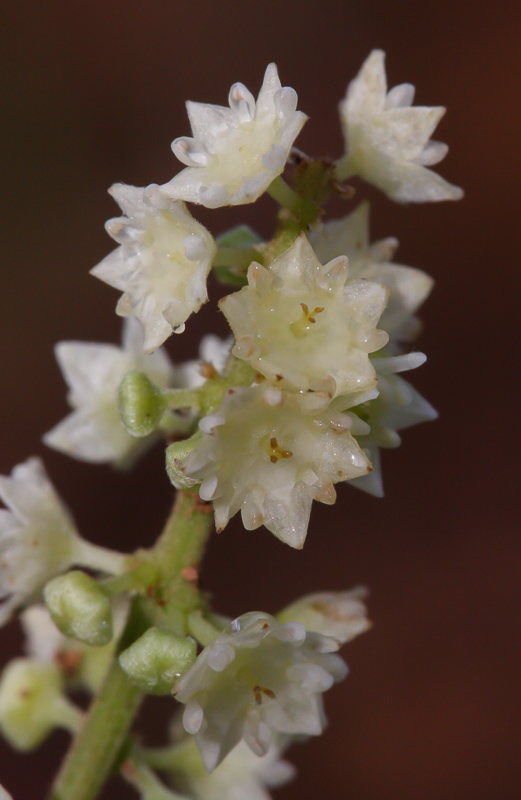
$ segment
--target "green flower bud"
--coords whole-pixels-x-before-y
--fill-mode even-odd
[[[102,646],[107,644],[111,641],[113,634],[111,605],[109,596],[98,582],[82,571],[72,571],[49,581],[44,590],[44,598],[47,606],[56,625],[62,633],[68,637],[96,646]]]
[[[184,474],[182,470],[182,463],[186,458],[195,448],[199,443],[202,437],[200,432],[198,432],[188,439],[173,443],[168,446],[165,453],[166,459],[166,470],[169,478],[176,489],[189,489],[201,482],[200,481],[189,477]]]
[[[54,727],[61,726],[71,730],[76,729],[81,713],[67,699],[62,693],[63,686],[61,672],[56,664],[30,659],[20,658],[8,663],[0,681],[0,730],[13,747],[22,751],[28,751],[34,749],[44,740]]]
[[[169,397],[152,384],[149,378],[144,373],[136,372],[130,372],[123,379],[119,388],[119,412],[122,423],[129,434],[138,438],[148,436],[157,428],[162,417],[169,407]]]
[[[119,663],[131,682],[150,694],[162,695],[170,693],[177,678],[187,670],[195,660],[197,647],[195,641],[189,637],[182,637],[170,632],[156,628],[150,628],[137,640],[119,656]]]

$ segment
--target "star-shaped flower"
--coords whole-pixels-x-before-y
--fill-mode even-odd
[[[347,256],[349,261],[349,274],[351,278],[362,278],[382,284],[390,291],[388,303],[379,321],[379,325],[390,337],[392,341],[408,341],[418,333],[421,323],[414,315],[431,291],[434,283],[431,277],[419,269],[390,262],[398,245],[397,239],[390,237],[370,244],[369,233],[369,203],[364,202],[344,218],[329,221],[310,234],[310,241],[320,262],[325,262],[342,255]]]
[[[179,680],[174,693],[177,699],[186,705],[182,720],[186,731],[194,735],[206,770],[211,772],[242,739],[257,756],[265,756],[277,735],[319,735],[323,730],[325,723],[321,694],[347,675],[347,668],[342,658],[334,653],[339,647],[337,640],[314,633],[309,633],[301,623],[280,623],[268,614],[256,612],[240,616],[202,652],[193,666]]]
[[[70,515],[51,483],[39,458],[32,458],[14,468],[11,476],[0,476],[0,498],[7,508],[0,510],[0,613],[0,626],[8,621],[14,610],[34,600],[49,580],[74,564],[84,564],[96,568],[97,562],[111,564],[121,563],[121,557],[104,550],[81,539]]]
[[[150,439],[136,439],[129,435],[121,423],[118,412],[118,391],[122,378],[130,371],[144,372],[157,387],[166,388],[173,380],[173,367],[166,353],[162,349],[151,355],[143,355],[143,335],[140,323],[131,319],[124,322],[121,348],[115,345],[77,342],[62,342],[57,344],[55,354],[70,392],[67,399],[74,411],[43,437],[43,441],[49,446],[81,460],[93,462],[111,462],[120,466],[129,465],[150,443]]]
[[[109,285],[124,292],[117,305],[116,311],[122,317],[138,317],[145,330],[144,350],[147,354],[155,351],[174,332],[183,332],[185,321],[207,301],[206,279],[217,247],[209,232],[191,216],[183,202],[171,202],[156,186],[145,189],[116,183],[109,191],[120,206],[125,216],[109,220],[106,231],[120,245],[90,272]]]
[[[402,202],[422,202],[460,199],[464,192],[428,168],[442,160],[448,151],[446,144],[430,140],[431,135],[445,112],[444,107],[412,107],[415,87],[408,83],[397,86],[388,92],[384,65],[385,53],[375,49],[365,61],[358,75],[349,85],[346,96],[339,106],[347,153],[337,164],[337,174],[341,180],[355,174],[378,187],[392,199]]]
[[[373,361],[378,377],[379,394],[377,398],[359,405],[356,411],[370,427],[370,433],[363,436],[359,443],[371,461],[373,468],[371,474],[354,480],[353,485],[380,498],[384,495],[379,449],[384,448],[396,448],[402,443],[398,431],[408,428],[419,423],[436,419],[438,414],[429,402],[423,398],[415,388],[396,373],[415,368],[424,363],[426,359],[424,353],[414,352],[406,355],[378,358]]]
[[[248,270],[248,286],[220,301],[220,306],[232,328],[237,340],[233,353],[269,379],[291,389],[329,392],[331,396],[364,390],[376,384],[376,376],[368,354],[386,346],[388,335],[375,327],[386,304],[388,291],[378,283],[357,279],[348,280],[347,257],[341,256],[322,266],[303,233],[290,248],[272,262],[268,269],[254,262]]]
[[[232,388],[228,390],[218,410],[200,421],[201,441],[180,465],[180,471],[186,477],[202,483],[199,492],[203,500],[213,500],[217,531],[222,530],[232,516],[240,510],[245,528],[251,530],[263,524],[281,540],[296,548],[304,545],[313,498],[329,505],[335,503],[336,495],[333,484],[365,474],[372,468],[370,464],[352,435],[370,430],[355,414],[324,411],[317,413],[302,413],[299,395],[287,394],[277,387],[261,384],[253,387]],[[359,401],[367,395],[358,392]],[[345,408],[350,402],[342,397]]]
[[[283,170],[292,144],[307,118],[302,112],[296,111],[297,93],[290,87],[282,88],[275,63],[267,67],[257,102],[244,84],[236,83],[231,87],[229,95],[229,108],[187,101],[187,109],[194,138],[181,137],[172,143],[173,152],[187,167],[161,188],[172,198],[202,204],[210,208],[254,202]]]

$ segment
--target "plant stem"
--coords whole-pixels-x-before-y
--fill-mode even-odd
[[[304,227],[310,225],[316,218],[320,211],[319,207],[311,200],[299,194],[293,189],[280,176],[272,182],[267,191],[281,206],[290,210],[297,221]]]
[[[142,692],[130,683],[119,665],[117,656],[138,638],[153,624],[148,613],[146,598],[139,597],[134,600],[128,622],[117,649],[117,653],[98,696],[94,700],[79,733],[66,757],[48,800],[94,800],[112,771],[116,768],[132,722],[143,698]],[[158,572],[158,587],[167,589],[173,580],[181,580],[184,568],[199,565],[212,524],[211,506],[202,502],[195,490],[178,491],[173,509],[162,533],[151,555]]]
[[[202,501],[195,488],[188,490],[181,490],[177,492],[175,503],[164,529],[154,548],[153,555],[164,583],[178,577],[185,568],[198,565],[203,555],[213,518],[211,505]]]
[[[69,750],[50,795],[50,800],[94,800],[113,768],[127,735],[128,730],[143,698],[142,692],[131,684],[115,658],[112,664],[98,697],[94,700],[84,724]],[[139,601],[135,601],[129,620],[118,649],[123,649],[138,635],[143,632],[143,618],[139,611]]]

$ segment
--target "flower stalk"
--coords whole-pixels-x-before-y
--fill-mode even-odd
[[[141,636],[154,622],[150,617],[150,601],[139,595],[133,603],[128,623],[118,645],[116,655],[100,692],[94,701],[82,727],[64,762],[48,800],[94,800],[108,777],[117,767],[130,728],[144,696],[142,691],[130,682],[116,657]],[[179,491],[174,506],[161,535],[151,554],[151,561],[157,566],[157,585],[151,589],[168,594],[176,584],[188,583],[182,577],[183,569],[197,566],[202,557],[211,526],[212,519],[209,506],[202,502],[195,491]]]

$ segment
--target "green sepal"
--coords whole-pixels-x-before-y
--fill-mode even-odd
[[[196,659],[197,651],[196,641],[189,637],[182,637],[163,629],[151,627],[129,647],[120,654],[119,661],[121,667],[131,682],[149,694],[162,695],[170,693],[177,678],[185,672]]]
[[[189,489],[201,482],[183,474],[181,467],[182,463],[201,441],[202,435],[200,431],[198,431],[188,439],[170,444],[165,451],[166,469],[169,479],[176,489]]]
[[[76,570],[55,578],[46,585],[43,593],[45,601],[53,620],[60,631],[68,637],[95,646],[103,646],[109,643],[113,636],[112,617],[110,597],[100,584],[86,573]]]
[[[169,396],[154,386],[146,374],[134,371],[127,374],[121,382],[119,389],[119,413],[122,424],[130,435],[139,438],[148,436],[157,429],[162,417],[169,408]]]
[[[260,235],[246,224],[240,224],[235,227],[230,229],[217,237],[216,241],[219,246],[232,248],[240,248],[249,249],[263,241]]]

